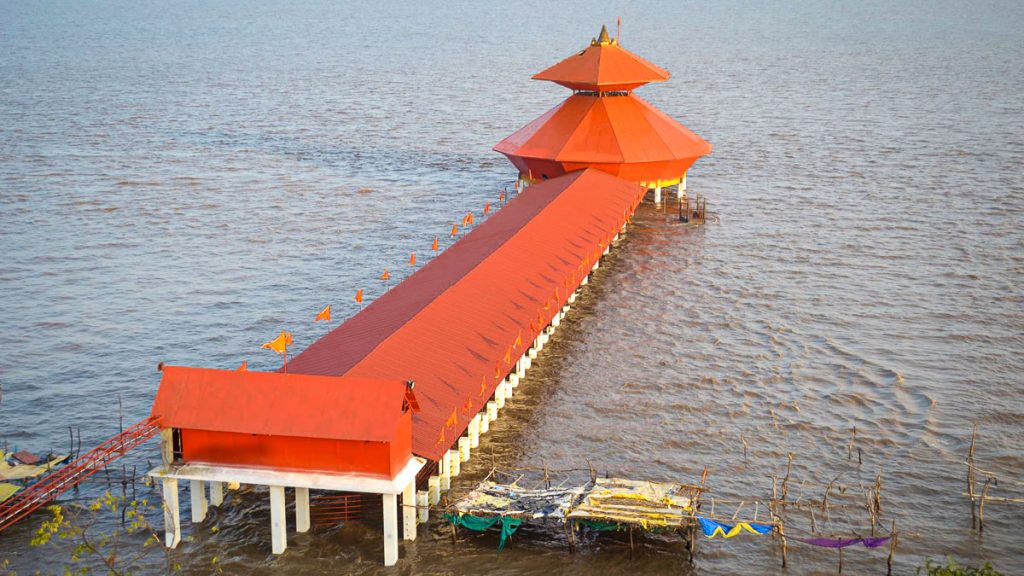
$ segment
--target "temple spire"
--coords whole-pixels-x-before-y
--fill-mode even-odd
[[[609,34],[605,25],[602,25],[601,30],[597,39],[593,39],[591,44],[595,46],[598,45],[605,45],[612,44],[613,42]]]

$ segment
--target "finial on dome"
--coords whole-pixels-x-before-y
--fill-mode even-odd
[[[602,25],[602,27],[599,35],[597,39],[592,39],[592,45],[603,45],[612,44],[613,42],[607,30],[606,26]]]

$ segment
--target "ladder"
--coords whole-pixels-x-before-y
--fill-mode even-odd
[[[50,502],[69,489],[74,487],[112,462],[123,456],[129,451],[160,432],[159,417],[152,416],[137,423],[61,468],[44,477],[4,502],[0,504],[0,533],[34,511]]]

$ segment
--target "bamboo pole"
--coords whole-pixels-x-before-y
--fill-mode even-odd
[[[889,554],[887,560],[887,576],[892,576],[892,569],[896,546],[898,537],[898,533],[896,531],[896,521],[893,519],[892,524]]]
[[[787,454],[788,461],[787,462],[787,469],[786,474],[782,482],[782,486],[781,491],[782,492],[781,499],[786,501],[788,492],[788,483],[794,456],[791,452]]]
[[[975,509],[975,502],[974,487],[975,483],[974,454],[976,443],[976,437],[978,425],[975,421],[972,432],[971,442],[966,460],[967,468],[967,491],[971,501],[972,530],[977,527],[977,521]]]
[[[984,507],[987,494],[992,478],[987,478],[982,490],[979,504],[978,515],[978,528],[980,534],[984,529]]]

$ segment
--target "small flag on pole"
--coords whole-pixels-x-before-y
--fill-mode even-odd
[[[520,330],[515,341],[514,342],[513,347],[517,349],[522,346],[522,334],[521,330]]]
[[[490,209],[490,203],[488,202],[486,202],[484,207],[483,210],[483,214],[486,215],[489,213]]]
[[[285,354],[288,345],[292,343],[292,339],[291,334],[283,330],[282,330],[278,336],[278,337],[271,341],[264,343],[260,348],[270,349],[280,354]]]
[[[331,318],[331,314],[330,305],[326,305],[315,317],[315,322],[322,321],[330,322]]]
[[[248,370],[247,363],[247,361],[243,361],[242,363],[237,370],[239,372],[244,372]]]
[[[412,267],[416,265],[416,255],[414,251],[410,256],[409,263]]]
[[[452,238],[453,237],[457,236],[458,232],[458,229],[456,224],[453,224],[452,229],[450,234]]]
[[[503,359],[505,363],[506,364],[511,364],[511,348],[508,348],[505,353]]]
[[[381,276],[380,277],[381,280],[385,281],[389,280],[390,276],[389,272],[387,268],[385,268]]]
[[[432,244],[432,250],[436,252],[439,250],[439,238],[435,237]]]
[[[446,427],[451,427],[455,426],[458,422],[457,417],[457,410],[453,408],[453,411],[450,416],[446,422]]]
[[[363,301],[363,289],[358,289],[355,295],[354,301],[357,303],[362,303]]]

